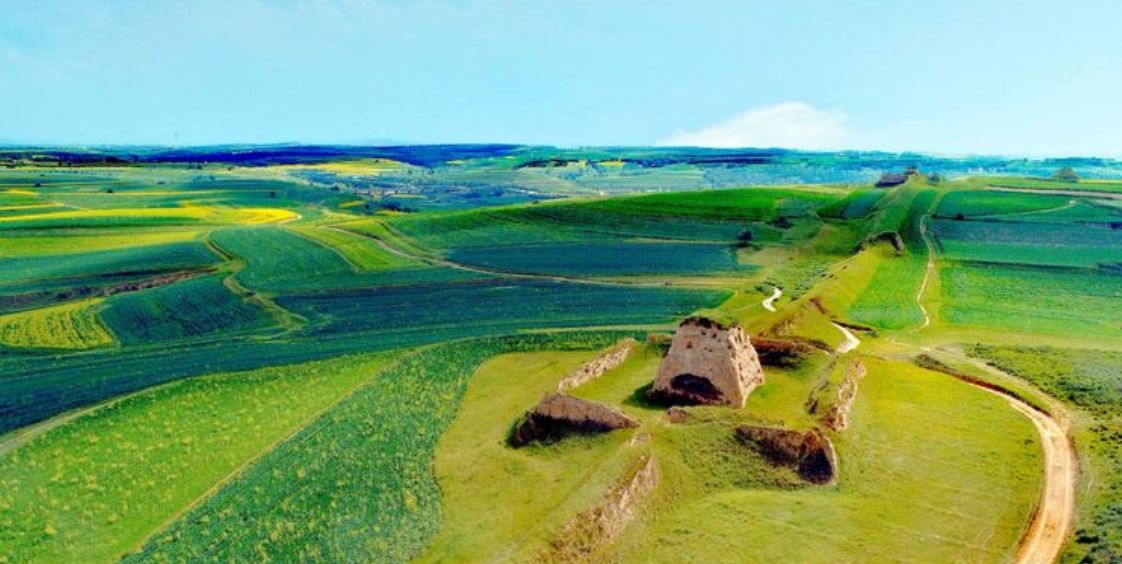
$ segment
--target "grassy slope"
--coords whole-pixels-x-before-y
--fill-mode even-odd
[[[0,551],[19,561],[108,561],[137,546],[165,521],[175,516],[219,481],[358,385],[370,380],[392,360],[391,354],[338,358],[327,361],[237,373],[219,374],[180,382],[129,397],[55,429],[0,458]]]
[[[527,560],[543,548],[571,516],[593,503],[632,456],[619,450],[631,433],[619,433],[571,441],[554,446],[511,449],[505,443],[511,424],[546,393],[555,389],[560,378],[597,353],[548,351],[497,356],[482,365],[473,377],[464,398],[463,406],[438,445],[434,468],[443,493],[441,499],[445,523],[421,561],[484,561],[496,557],[506,560]]]
[[[834,562],[841,560],[911,560],[952,561],[1001,560],[1009,556],[1033,507],[1038,490],[1040,455],[1035,432],[1030,423],[999,398],[943,376],[904,365],[866,359],[871,373],[862,381],[851,429],[842,434],[837,444],[842,477],[839,486],[790,489],[724,488],[695,497],[689,491],[667,492],[672,508],[643,521],[624,535],[617,555],[628,561],[716,560]]]
[[[491,356],[508,351],[547,348],[600,348],[617,340],[621,334],[572,334],[552,336],[542,335],[452,343],[425,349],[409,356],[391,370],[372,381],[278,447],[152,541],[134,559],[147,561],[209,559],[242,561],[259,559],[400,562],[419,555],[440,526],[439,492],[432,473],[432,459],[437,441],[455,415],[468,380],[478,365]]]
[[[1078,502],[1077,530],[1063,557],[1063,562],[1114,562],[1122,559],[1122,440],[1122,363],[1122,353],[1105,351],[983,346],[969,347],[969,352],[1012,374],[1026,379],[1055,397],[1076,408],[1074,435],[1081,461],[1081,484]]]

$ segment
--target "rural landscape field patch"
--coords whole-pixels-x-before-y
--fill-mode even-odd
[[[1115,184],[1091,179],[1069,182],[1062,194],[1012,161],[991,178],[951,160],[894,162],[893,182],[876,182],[885,157],[838,154],[770,157],[680,149],[560,149],[513,146],[438,146],[320,154],[273,148],[138,154],[96,166],[75,156],[10,154],[0,172],[0,562],[115,561],[822,561],[1017,561],[1058,484],[1043,468],[1056,452],[1024,408],[1066,429],[1081,466],[1066,530],[1052,545],[1068,561],[1107,562],[1119,556],[1115,388],[1122,293],[1122,207],[1111,199]],[[664,365],[680,355],[725,355],[760,371],[741,405],[671,405],[656,385]],[[794,463],[759,436],[785,437],[827,460],[828,478]],[[546,418],[550,400],[620,424]],[[722,393],[692,370],[676,375],[695,399]],[[736,340],[683,343],[684,326]]]

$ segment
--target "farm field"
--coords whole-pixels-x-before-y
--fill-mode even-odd
[[[1121,558],[1117,375],[1122,359],[1122,209],[1109,164],[830,153],[763,153],[675,148],[582,148],[450,145],[406,147],[269,147],[0,151],[0,562],[369,561],[834,562],[838,561],[1111,562]],[[651,391],[682,320],[703,318],[721,327],[742,326],[759,354],[764,379],[739,407],[692,405],[670,409]],[[604,407],[632,422],[608,433],[592,424],[516,448],[514,430],[542,398],[613,352],[625,337],[627,354],[591,378],[563,388],[565,398]],[[817,483],[744,437],[757,427],[828,439],[836,473]],[[1045,470],[1058,450],[1081,464],[1067,483]],[[1049,494],[1065,484],[1076,492],[1074,508],[1056,506]],[[1056,512],[1068,520],[1050,540],[1035,532]],[[1049,180],[1059,166],[1072,166],[1080,181]],[[1065,442],[1053,443],[1040,418],[1063,429]],[[882,173],[902,171],[899,183],[875,184]]]

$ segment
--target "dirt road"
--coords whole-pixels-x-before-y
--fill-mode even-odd
[[[923,297],[926,291],[935,266],[935,249],[928,233],[926,225],[929,215],[925,215],[920,218],[919,230],[927,248],[927,261],[924,276],[916,296],[917,303],[925,319],[919,329],[923,329],[929,326],[931,321],[930,315],[923,302]]]
[[[780,288],[775,287],[772,295],[762,301],[762,306],[767,310],[771,312],[775,312],[774,302],[782,296],[782,292]]]
[[[1059,421],[1010,395],[968,382],[980,388],[1003,397],[1015,408],[1031,420],[1039,433],[1044,454],[1045,472],[1045,482],[1037,510],[1016,554],[1015,562],[1019,564],[1050,564],[1056,561],[1066,541],[1073,524],[1075,507],[1075,488],[1078,476],[1076,453],[1066,431],[1067,419],[1064,415]],[[926,228],[926,223],[929,216],[925,215],[920,219],[920,232],[928,250],[927,267],[916,300],[925,317],[920,330],[930,325],[930,316],[923,303],[923,297],[935,266],[935,249]],[[1017,380],[1014,376],[979,362],[973,362],[980,367],[1005,379]],[[1057,414],[1063,414],[1063,407],[1056,402],[1051,405]]]
[[[1005,396],[1011,405],[1031,420],[1040,434],[1044,454],[1045,482],[1037,511],[1014,560],[1019,564],[1050,564],[1056,561],[1067,539],[1073,523],[1075,507],[1075,486],[1077,478],[1077,460],[1071,443],[1065,431],[1054,419],[1018,400]]]
[[[837,323],[832,324],[844,335],[846,340],[837,346],[836,351],[837,353],[842,354],[856,349],[862,342],[855,336],[853,332],[844,326]]]

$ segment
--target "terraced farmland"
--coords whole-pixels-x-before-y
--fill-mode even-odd
[[[1092,191],[1041,192],[1057,182],[1038,178],[976,178],[914,172],[892,187],[871,185],[887,156],[831,155],[766,156],[684,149],[559,149],[505,146],[444,146],[367,149],[250,148],[147,153],[99,165],[61,153],[9,153],[0,174],[0,562],[115,561],[567,561],[579,556],[591,561],[1021,561],[1022,550],[1040,562],[1062,549],[1065,561],[1109,562],[1122,557],[1116,533],[1115,367],[1122,350],[1122,210],[1103,181]],[[742,407],[687,406],[671,411],[647,395],[679,321],[693,314],[744,327],[756,344],[765,378]],[[565,377],[594,368],[623,336],[629,356],[564,393],[632,418],[628,428],[585,437],[595,424],[518,449],[510,444],[512,426]],[[815,483],[742,436],[745,425],[829,439],[835,463],[831,480]],[[1043,470],[1056,448],[1040,424],[1070,426],[1083,474],[1065,483]],[[1070,519],[1047,545],[1034,532],[1055,512]],[[1075,510],[1057,507],[1046,494],[1066,486],[1079,493]],[[830,186],[790,184],[808,178],[852,182]],[[916,157],[939,171],[962,165]],[[999,173],[1029,165],[985,163]]]

